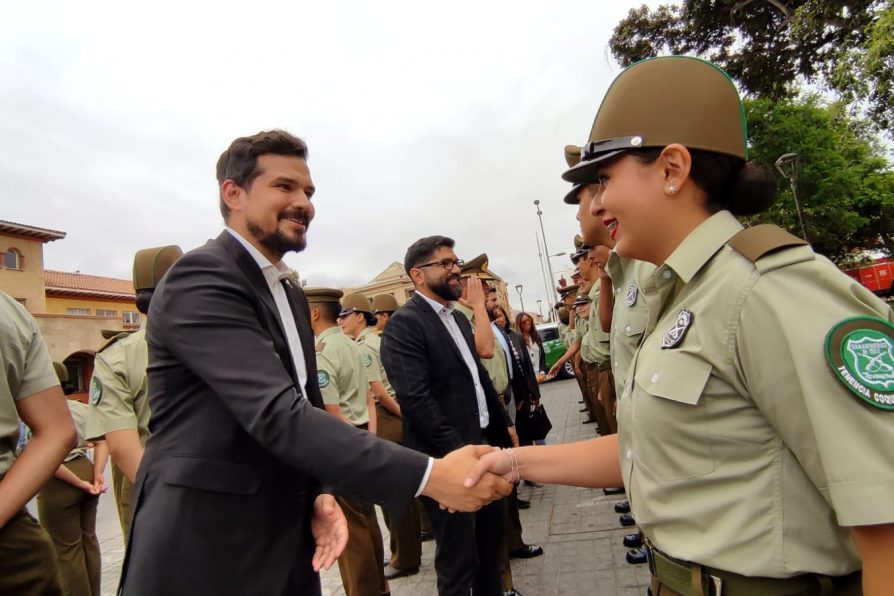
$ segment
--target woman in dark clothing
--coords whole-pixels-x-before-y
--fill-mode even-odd
[[[543,382],[546,370],[545,359],[545,353],[542,345],[542,341],[537,331],[532,317],[528,313],[522,312],[517,315],[515,325],[518,332],[523,340],[525,348],[529,355],[531,362],[535,364],[534,372],[538,382]]]

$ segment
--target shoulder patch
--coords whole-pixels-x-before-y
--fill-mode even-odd
[[[322,388],[326,387],[330,382],[330,376],[328,372],[324,371],[318,371],[317,378],[319,387]]]
[[[92,379],[91,384],[90,401],[91,405],[96,406],[100,404],[102,397],[103,389],[101,381],[95,375]]]
[[[323,351],[325,348],[325,342],[317,342],[315,346],[315,351],[319,353]]]
[[[362,355],[362,359],[365,366],[367,367],[371,366],[372,362],[373,362],[372,358],[369,354],[364,352]]]
[[[130,331],[122,331],[115,335],[110,338],[98,349],[96,353],[99,353],[103,351],[114,344],[123,339],[130,336],[134,332]]]
[[[894,326],[882,319],[868,316],[858,316],[839,321],[828,333],[825,344],[825,353],[828,364],[842,384],[863,401],[874,407],[890,411],[894,410]]]

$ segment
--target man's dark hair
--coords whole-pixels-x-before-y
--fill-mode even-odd
[[[263,172],[257,167],[257,158],[263,155],[271,154],[297,157],[306,160],[308,156],[308,149],[306,143],[301,139],[281,130],[263,131],[251,136],[238,138],[232,142],[228,149],[221,154],[216,167],[216,174],[219,186],[223,184],[227,179],[231,179],[240,187],[249,190],[253,181]],[[229,210],[221,194],[220,199],[220,210],[225,222],[228,218]]]
[[[320,311],[322,319],[328,323],[337,323],[337,319],[342,309],[340,302],[321,302],[313,304],[312,308],[316,308]]]
[[[411,269],[430,260],[435,252],[442,247],[453,248],[455,245],[455,241],[448,237],[436,235],[420,239],[413,243],[407,250],[404,261],[405,272],[409,275]]]

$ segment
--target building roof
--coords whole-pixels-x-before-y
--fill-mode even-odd
[[[132,280],[127,280],[74,273],[45,270],[44,273],[47,295],[66,296],[75,296],[133,300],[135,296]]]
[[[4,220],[0,220],[0,233],[10,234],[18,236],[37,239],[46,242],[62,239],[66,236],[65,232],[21,224]]]

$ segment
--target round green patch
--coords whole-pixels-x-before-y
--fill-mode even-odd
[[[330,382],[330,375],[325,371],[318,371],[318,386],[321,388],[327,387]]]
[[[875,407],[887,410],[894,410],[894,326],[880,318],[862,316],[845,319],[834,326],[827,335],[825,345],[825,353],[829,366],[843,384],[863,401]]]
[[[363,353],[362,356],[363,362],[368,368],[372,363],[372,357],[367,353]]]
[[[90,403],[95,406],[101,403],[103,389],[101,381],[97,378],[93,377],[91,384]]]

